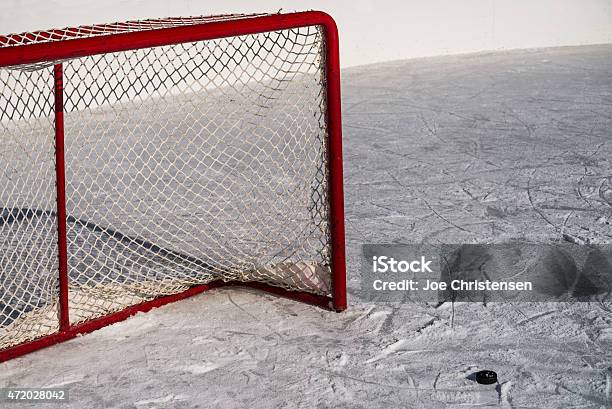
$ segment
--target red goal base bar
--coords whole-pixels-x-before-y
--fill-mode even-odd
[[[158,307],[197,295],[209,290],[226,287],[240,287],[251,288],[275,295],[309,304],[333,311],[341,312],[347,307],[343,306],[335,307],[331,297],[318,295],[301,291],[292,291],[259,282],[215,281],[210,283],[192,287],[181,293],[166,296],[131,306],[117,312],[79,324],[68,327],[68,329],[21,344],[0,351],[0,363],[4,362],[49,346],[72,339],[82,334],[89,333],[115,323],[125,320],[139,312],[146,312]]]

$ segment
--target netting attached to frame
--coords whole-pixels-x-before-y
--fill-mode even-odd
[[[0,35],[0,48],[18,46],[30,44],[36,44],[69,40],[79,38],[84,38],[117,34],[139,31],[145,31],[217,22],[238,20],[246,18],[269,15],[261,13],[259,14],[230,14],[206,16],[182,17],[140,20],[102,24],[56,29],[45,30],[5,35]]]
[[[325,68],[325,40],[321,27],[313,26],[85,57],[64,61],[65,150],[69,296],[71,324],[84,322],[160,296],[178,293],[194,285],[218,281],[254,281],[327,296],[331,291]],[[0,246],[0,350],[57,331],[58,280],[53,111],[53,68],[15,67],[0,70]]]

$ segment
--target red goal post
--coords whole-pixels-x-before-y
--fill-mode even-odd
[[[135,314],[218,287],[245,286],[339,311],[347,308],[344,226],[340,82],[337,27],[331,16],[319,11],[298,13],[172,18],[87,26],[0,36],[0,130],[6,152],[4,169],[0,159],[0,183],[0,249],[0,289],[0,362],[106,326]],[[183,165],[168,171],[174,157]],[[168,143],[170,136],[185,142]],[[54,181],[49,178],[52,162]]]

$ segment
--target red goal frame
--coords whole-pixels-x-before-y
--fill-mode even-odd
[[[54,63],[54,90],[57,199],[59,283],[59,329],[56,333],[38,338],[0,351],[0,362],[5,361],[126,319],[138,312],[142,312],[216,288],[237,286],[253,288],[336,311],[347,309],[342,147],[340,80],[338,30],[333,18],[324,12],[310,11],[285,14],[241,16],[221,16],[199,19],[206,22],[164,28],[144,29],[138,27],[138,22],[127,23],[136,25],[138,31],[116,32],[111,25],[93,26],[6,36],[0,36],[0,68],[25,64]],[[330,297],[299,291],[291,291],[259,282],[226,282],[218,281],[192,287],[181,293],[165,296],[128,307],[120,311],[72,326],[69,319],[65,179],[64,140],[64,113],[62,60],[93,55],[207,40],[297,28],[307,26],[320,26],[324,28],[326,48],[326,76],[328,143],[328,155],[332,291]],[[171,23],[182,19],[150,20],[146,23]],[[95,29],[99,35],[106,26],[109,30],[101,35],[91,36]],[[59,36],[66,41],[57,41]]]

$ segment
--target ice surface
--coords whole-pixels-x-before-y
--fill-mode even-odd
[[[423,304],[368,304],[359,300],[359,245],[370,242],[497,242],[520,237],[535,241],[611,242],[612,194],[612,45],[418,59],[356,68],[343,71],[347,244],[350,309],[341,315],[250,290],[228,289],[214,291],[143,314],[94,333],[0,365],[0,386],[40,387],[64,384],[70,388],[71,402],[64,408],[384,408],[462,408],[487,407],[524,408],[607,408],[612,400],[612,311],[610,302],[571,304],[444,304],[438,308]],[[482,368],[498,372],[501,386],[479,386],[466,377]]]

